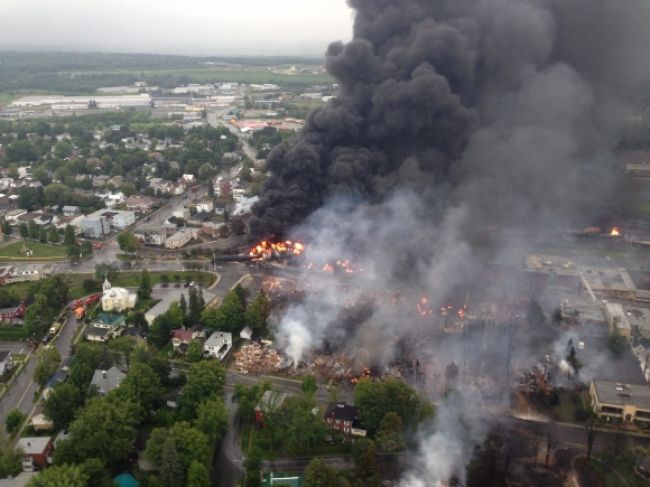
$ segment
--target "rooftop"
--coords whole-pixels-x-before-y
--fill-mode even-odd
[[[350,404],[344,403],[333,403],[329,404],[326,410],[325,415],[326,418],[333,417],[337,420],[347,421],[352,422],[356,419],[357,413],[356,408]]]
[[[650,387],[643,385],[633,385],[613,382],[599,381],[593,381],[596,396],[599,402],[609,404],[623,406],[627,404],[633,404],[638,407],[645,409],[650,409]]]
[[[33,454],[42,454],[46,449],[51,441],[51,437],[23,437],[18,440],[16,447],[17,449],[21,449],[24,453],[28,455]]]
[[[100,392],[107,393],[117,388],[126,375],[113,365],[109,370],[103,370],[99,369],[95,371],[90,385],[96,385]]]

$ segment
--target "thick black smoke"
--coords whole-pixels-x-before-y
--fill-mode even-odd
[[[353,39],[349,44],[333,43],[326,53],[328,71],[340,82],[340,96],[309,116],[305,128],[297,140],[275,149],[268,158],[268,168],[272,174],[254,211],[251,227],[253,235],[281,234],[307,217],[336,195],[375,203],[401,188],[469,204],[473,222],[518,222],[563,216],[586,217],[601,211],[593,202],[607,200],[618,189],[611,175],[611,150],[617,146],[624,123],[636,114],[634,106],[641,89],[647,87],[650,64],[650,2],[643,0],[355,0],[349,0],[356,13]]]

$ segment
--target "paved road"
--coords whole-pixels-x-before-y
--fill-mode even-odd
[[[18,409],[25,414],[29,414],[32,410],[38,398],[34,396],[39,386],[32,379],[36,361],[34,355],[20,373],[20,374],[13,383],[5,396],[0,401],[0,424],[4,427],[6,416],[11,409]],[[56,347],[60,354],[63,362],[71,356],[72,346],[72,339],[76,330],[79,326],[79,323],[71,312],[69,312],[67,324],[61,329],[59,335],[49,344]],[[25,350],[29,345],[25,342]]]

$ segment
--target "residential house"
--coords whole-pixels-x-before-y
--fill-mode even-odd
[[[86,334],[86,339],[90,341],[103,342],[115,337],[120,336],[126,327],[126,319],[123,315],[108,313],[99,313],[93,320],[89,329]]]
[[[52,462],[53,442],[51,437],[24,437],[19,439],[16,445],[17,449],[23,452],[22,463],[23,472],[33,472],[45,468]]]
[[[332,428],[340,431],[346,434],[365,437],[367,433],[360,423],[357,416],[357,411],[355,407],[343,402],[329,404],[325,413],[325,420],[328,426]]]
[[[208,198],[207,199],[203,199],[197,202],[195,205],[197,212],[202,213],[209,213],[213,211],[214,207],[214,203],[212,199]]]
[[[107,195],[104,199],[104,203],[107,208],[112,208],[116,206],[121,205],[125,203],[126,199],[125,195],[121,192],[113,193]]]
[[[182,179],[180,180],[174,184],[172,191],[173,194],[177,196],[181,195],[185,193],[187,187],[185,181]]]
[[[190,343],[196,340],[200,340],[204,337],[204,333],[202,331],[198,331],[189,329],[178,329],[172,331],[172,342],[173,350],[179,352],[185,353]]]
[[[152,197],[134,195],[126,199],[126,205],[127,209],[133,211],[137,212],[144,213],[151,211],[157,202]]]
[[[64,366],[55,373],[48,381],[43,391],[43,398],[47,399],[57,384],[62,383],[66,381],[68,377],[68,369]]]
[[[111,185],[115,188],[117,188],[121,187],[124,183],[124,177],[120,175],[118,175],[109,179],[108,183]]]
[[[24,216],[28,213],[27,210],[23,209],[11,209],[13,210],[8,210],[5,214],[5,218],[10,224],[14,224],[18,223],[20,217]]]
[[[95,386],[100,395],[105,395],[118,387],[126,375],[116,367],[112,366],[109,370],[95,370],[91,383],[91,387]]]
[[[232,347],[232,333],[216,331],[206,341],[204,344],[204,355],[211,357],[216,358],[222,362]]]
[[[80,208],[77,206],[63,206],[62,211],[63,215],[67,217],[76,216],[80,214],[81,212]]]
[[[650,388],[646,385],[635,385],[595,380],[590,383],[589,392],[593,409],[595,414],[609,422],[617,423],[622,421],[626,423],[635,423],[643,427],[650,427]]]
[[[102,187],[107,185],[110,178],[109,176],[105,175],[101,175],[93,177],[92,184],[93,187]]]
[[[0,351],[0,376],[3,375],[13,368],[13,363],[10,351]]]
[[[195,180],[195,176],[192,174],[183,174],[182,176],[182,180],[186,183],[192,184]]]

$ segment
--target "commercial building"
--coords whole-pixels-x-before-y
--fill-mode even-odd
[[[181,248],[189,243],[192,239],[196,237],[196,231],[194,230],[185,229],[180,231],[179,231],[168,238],[167,239],[164,244],[166,248],[172,250]]]
[[[104,216],[94,216],[90,215],[80,219],[80,233],[86,236],[86,237],[98,239],[110,233],[110,225],[107,218]]]
[[[590,390],[591,404],[595,413],[600,417],[611,422],[617,422],[636,423],[644,428],[650,425],[650,388],[646,385],[633,385],[595,380],[590,383]]]

